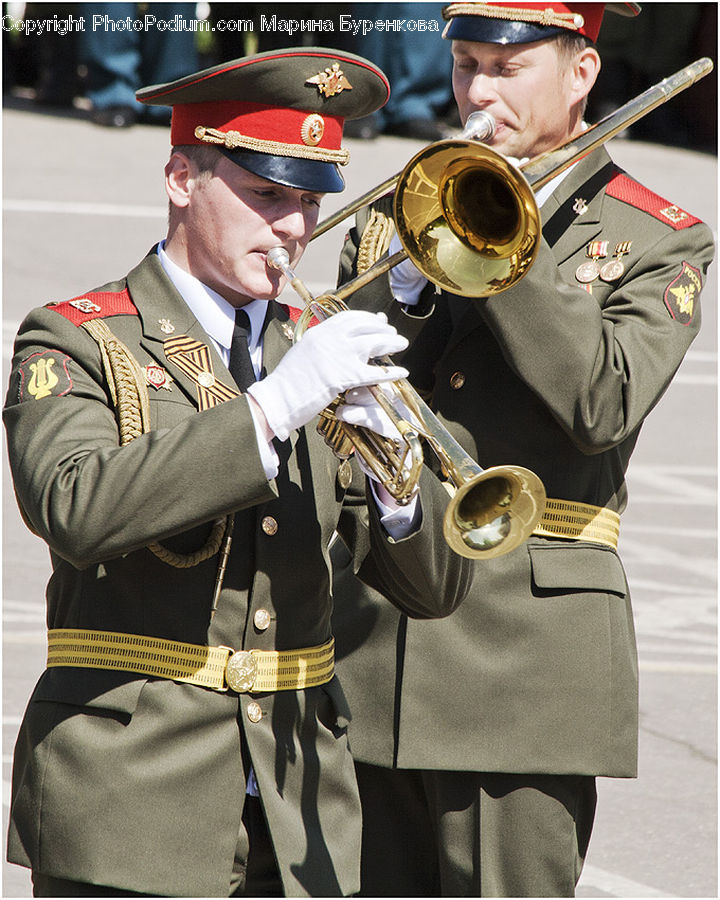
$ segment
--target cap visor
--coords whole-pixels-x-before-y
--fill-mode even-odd
[[[565,29],[553,26],[546,26],[516,21],[508,21],[478,16],[459,16],[452,19],[443,35],[446,39],[454,40],[506,44],[529,43],[542,40],[563,32]]]
[[[341,192],[345,186],[344,180],[336,164],[322,161],[272,155],[245,149],[234,150],[218,147],[219,152],[236,164],[253,173],[270,181],[298,189],[322,193],[334,193]]]

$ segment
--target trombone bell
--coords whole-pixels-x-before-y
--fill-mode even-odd
[[[462,482],[447,507],[443,523],[443,531],[446,542],[457,554],[474,559],[486,559],[501,556],[515,549],[528,538],[544,512],[546,496],[542,481],[530,470],[517,466],[497,466],[482,471],[474,477]]]
[[[451,139],[429,145],[412,158],[399,178],[394,199],[394,219],[398,236],[405,251],[425,277],[452,293],[469,297],[484,297],[503,291],[519,280],[534,262],[539,246],[541,221],[533,191],[520,170],[495,150],[473,141]]]

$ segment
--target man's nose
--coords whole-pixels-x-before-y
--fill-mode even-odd
[[[287,204],[273,223],[273,227],[276,233],[281,233],[286,236],[298,239],[304,235],[307,228],[307,223],[302,204],[293,202]]]
[[[479,108],[485,107],[496,98],[497,94],[495,87],[494,80],[484,73],[476,73],[469,86],[467,94],[469,101],[475,106]]]

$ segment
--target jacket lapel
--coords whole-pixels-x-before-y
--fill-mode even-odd
[[[603,147],[580,161],[561,183],[541,211],[543,226],[543,235],[550,245],[559,264],[571,257],[600,233],[602,209],[604,198],[604,188],[615,170],[614,164]]]
[[[178,387],[190,399],[194,406],[198,406],[198,384],[186,367],[181,365],[165,352],[165,343],[185,335],[208,349],[202,353],[208,357],[214,377],[233,392],[237,390],[233,380],[214,344],[165,273],[155,248],[146,257],[128,276],[127,281],[130,293],[139,311],[142,323],[142,332],[141,344],[147,352],[169,371]]]

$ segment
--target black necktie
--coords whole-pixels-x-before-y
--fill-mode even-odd
[[[255,374],[250,356],[248,344],[250,333],[250,323],[248,315],[243,309],[237,309],[235,316],[235,322],[230,352],[228,368],[239,389],[243,391],[256,380]]]
[[[256,507],[252,506],[236,512],[232,515],[226,540],[232,535],[232,547],[235,552],[230,553],[222,582],[237,589],[250,589],[254,573],[254,547],[256,527]],[[256,379],[249,351],[250,322],[248,314],[242,309],[237,309],[228,365],[229,370],[238,388],[244,392]],[[242,619],[235,601],[230,599],[216,607],[212,611],[214,634],[220,641],[242,641],[241,632],[237,632],[237,622]]]

